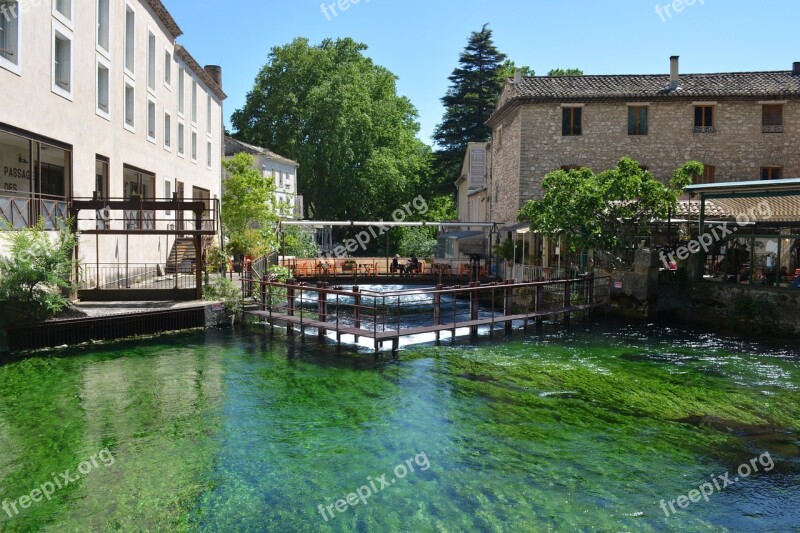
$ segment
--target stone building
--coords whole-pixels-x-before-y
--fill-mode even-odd
[[[488,187],[489,220],[513,224],[520,208],[529,200],[542,197],[541,183],[546,173],[563,168],[588,167],[597,172],[613,167],[621,157],[628,156],[639,161],[658,178],[667,181],[675,169],[689,160],[697,160],[707,165],[701,183],[740,181],[800,176],[800,62],[787,71],[680,75],[678,57],[672,57],[669,74],[556,77],[517,77],[506,82],[496,110],[488,122],[493,131],[490,176]]]

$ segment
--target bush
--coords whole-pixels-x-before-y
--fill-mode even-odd
[[[223,301],[228,312],[231,316],[232,323],[242,311],[244,306],[241,288],[235,284],[229,279],[223,276],[214,276],[211,280],[205,287],[203,293],[203,299],[209,301]]]
[[[73,254],[77,237],[70,229],[70,221],[61,221],[54,243],[51,232],[45,229],[44,224],[40,221],[36,226],[17,231],[2,231],[2,237],[10,243],[8,256],[0,258],[0,311],[9,323],[47,320],[70,306],[70,301],[62,294],[62,290],[74,288],[70,281],[73,263]]]

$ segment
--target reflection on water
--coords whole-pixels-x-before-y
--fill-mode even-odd
[[[43,529],[96,530],[408,531],[671,530],[675,529],[788,530],[800,524],[800,435],[800,354],[791,347],[744,342],[680,328],[602,323],[516,334],[502,342],[483,339],[404,349],[397,358],[340,351],[331,343],[266,335],[258,326],[188,334],[74,350],[68,353],[13,362],[0,367],[0,501],[17,501],[57,473],[72,469],[106,447],[114,454],[115,464],[96,470],[15,515],[0,510],[0,530],[23,531]],[[667,517],[661,506],[736,468],[768,451],[775,468],[753,474]],[[363,503],[348,504],[324,518],[319,511],[385,475],[388,485]],[[423,451],[431,466],[396,479],[395,467]]]

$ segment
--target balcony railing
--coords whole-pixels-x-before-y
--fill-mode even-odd
[[[30,194],[4,190],[0,190],[0,229],[23,229],[31,226],[41,220],[48,231],[57,229],[61,221],[65,220],[68,214],[67,203],[64,198],[53,196]]]
[[[694,133],[697,134],[711,134],[716,133],[716,131],[715,127],[711,126],[695,126],[694,129]]]
[[[762,133],[783,133],[783,126],[781,125],[762,125]]]

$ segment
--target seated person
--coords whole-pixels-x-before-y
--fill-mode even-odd
[[[792,288],[800,289],[800,276],[796,276],[793,281],[791,285]]]
[[[399,254],[396,254],[393,259],[392,262],[390,269],[390,272],[393,273],[397,272],[402,273],[403,269],[400,265],[400,258]]]
[[[740,269],[737,279],[737,283],[749,283],[750,277],[750,270],[749,266],[745,265]]]
[[[416,256],[412,254],[412,256],[407,263],[406,272],[412,274],[418,272],[419,268],[419,261]]]

